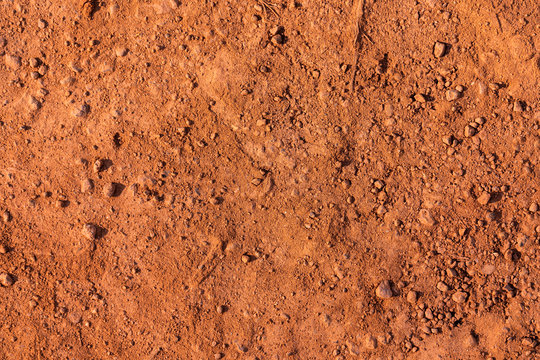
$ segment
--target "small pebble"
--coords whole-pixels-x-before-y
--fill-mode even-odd
[[[418,219],[421,224],[427,227],[430,227],[435,225],[436,223],[435,219],[433,217],[429,211],[430,210],[425,209],[421,209],[419,213]]]
[[[453,89],[449,89],[446,93],[446,97],[447,101],[454,101],[461,97],[461,92],[460,92],[457,90]]]
[[[82,232],[83,236],[90,240],[94,240],[96,238],[97,234],[97,228],[95,225],[91,224],[85,224],[82,229]]]
[[[0,284],[5,287],[8,287],[14,284],[14,280],[11,275],[10,275],[6,273],[1,273],[0,276]]]
[[[468,295],[466,292],[460,291],[456,291],[452,296],[452,300],[457,303],[460,304],[464,303],[468,299]]]
[[[384,111],[386,116],[388,117],[392,117],[394,114],[394,106],[391,104],[385,104],[384,107]]]
[[[28,104],[29,110],[34,111],[36,111],[40,109],[41,108],[41,104],[39,100],[32,96],[31,95],[28,99]]]
[[[41,29],[45,29],[48,25],[48,23],[43,19],[39,19],[37,23],[38,27]]]
[[[447,47],[445,43],[437,41],[438,42],[435,42],[433,50],[433,53],[435,57],[439,58],[445,55]]]
[[[101,171],[102,169],[103,171],[104,164],[103,160],[99,159],[98,159],[94,162],[93,167],[93,171],[96,172],[96,173]]]
[[[115,53],[117,57],[123,57],[127,55],[128,51],[128,49],[124,47],[120,47],[115,49]]]
[[[6,54],[4,58],[5,58],[5,62],[6,66],[14,70],[18,69],[21,65],[22,64],[21,59],[19,56],[9,55]]]
[[[365,340],[365,347],[369,350],[374,350],[376,349],[378,345],[377,340],[374,336],[370,335],[368,335]]]
[[[29,60],[29,65],[34,68],[37,68],[41,63],[40,59],[35,57]]]
[[[437,284],[437,289],[442,292],[447,292],[449,290],[449,286],[444,282],[440,281]]]
[[[407,293],[407,301],[412,304],[416,303],[416,302],[418,298],[418,293],[415,291],[412,290]]]
[[[532,203],[529,208],[529,211],[533,213],[537,212],[539,208],[539,205],[536,203]]]
[[[446,145],[451,146],[453,144],[453,140],[454,140],[452,135],[447,135],[442,138],[443,143]]]
[[[486,205],[490,202],[491,198],[491,194],[487,192],[484,192],[477,198],[477,202],[482,205]]]
[[[223,305],[220,305],[216,307],[216,310],[218,314],[223,314],[227,309],[227,307]]]
[[[279,34],[275,34],[271,39],[272,44],[276,45],[280,45],[284,43],[284,39],[283,35]]]
[[[392,297],[393,295],[390,282],[387,280],[385,280],[380,283],[376,289],[376,296],[383,299],[388,299]]]
[[[88,105],[84,103],[81,104],[76,106],[72,109],[71,114],[72,116],[77,117],[83,117],[87,115],[90,109]]]
[[[415,100],[420,103],[425,103],[426,101],[426,97],[422,94],[416,94],[414,97]]]
[[[83,193],[87,193],[93,190],[94,188],[94,184],[92,180],[87,178],[81,181],[81,192]]]
[[[251,256],[247,254],[243,254],[241,258],[241,261],[245,264],[249,263],[251,260]]]
[[[464,133],[465,137],[471,137],[475,135],[477,131],[475,128],[470,125],[467,125],[465,128]]]
[[[104,196],[108,197],[112,197],[115,195],[116,191],[116,184],[112,183],[108,183],[104,185],[102,192]]]
[[[2,214],[2,220],[6,223],[12,220],[12,216],[10,212],[7,210],[5,210]]]
[[[6,254],[9,250],[9,249],[6,245],[2,244],[0,244],[0,254]]]

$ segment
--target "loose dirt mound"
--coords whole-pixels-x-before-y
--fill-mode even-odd
[[[539,289],[540,185],[540,11],[536,1],[350,0],[306,0],[190,1],[163,0],[101,1],[9,1],[0,1],[0,258],[0,359],[533,359],[538,356],[540,329]]]

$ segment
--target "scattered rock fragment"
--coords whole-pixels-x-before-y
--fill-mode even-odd
[[[461,92],[455,89],[448,89],[446,93],[446,97],[447,101],[454,101],[460,98],[461,96]]]
[[[13,70],[17,70],[21,65],[21,59],[19,56],[11,55],[6,54],[4,57],[5,63],[7,67]]]
[[[471,333],[467,335],[464,340],[464,345],[469,348],[474,347],[478,345],[478,340],[477,336],[473,333]]]
[[[357,344],[349,340],[346,343],[347,348],[350,354],[355,355],[360,355],[360,350]]]
[[[462,291],[456,291],[452,296],[452,300],[457,303],[460,304],[461,304],[467,301],[468,297],[468,295],[466,292]]]
[[[276,45],[280,45],[284,43],[284,39],[283,35],[279,34],[275,34],[277,35],[272,36],[271,40],[272,44]]]
[[[391,104],[385,104],[384,107],[384,111],[386,116],[388,117],[392,117],[394,114],[394,106]]]
[[[407,293],[407,301],[412,304],[416,303],[416,302],[418,298],[418,293],[415,291],[412,290]]]
[[[467,125],[464,130],[464,136],[467,137],[471,137],[475,135],[477,131],[476,128],[472,127],[471,125]]]
[[[447,49],[447,45],[445,43],[437,41],[434,45],[433,52],[434,56],[438,58],[443,57],[446,53]]]
[[[128,49],[124,47],[119,47],[115,49],[115,53],[117,57],[123,57],[127,55],[128,51]]]
[[[390,282],[387,280],[385,280],[380,283],[376,289],[376,296],[383,299],[387,299],[392,298],[393,294]]]
[[[251,184],[257,186],[258,186],[262,183],[263,179],[259,178],[255,178],[251,180]]]
[[[45,29],[48,25],[47,21],[43,19],[39,19],[37,23],[38,27],[41,29]]]
[[[92,180],[87,178],[81,181],[81,192],[83,193],[87,193],[93,190],[94,188],[94,184]]]
[[[60,79],[60,84],[65,86],[69,86],[71,85],[75,82],[75,78],[74,78],[70,76],[66,77],[61,80]]]
[[[444,282],[443,281],[439,281],[437,284],[437,289],[442,292],[447,292],[449,290],[449,286]]]
[[[38,58],[34,57],[29,60],[29,65],[34,68],[37,68],[40,64],[41,66],[41,60]]]
[[[87,115],[90,109],[89,104],[88,106],[85,102],[74,107],[71,112],[71,115],[75,117],[83,117]]]
[[[104,165],[104,161],[100,159],[98,159],[94,162],[93,167],[93,171],[96,172],[96,173],[101,171],[102,170],[103,170]]]
[[[415,101],[419,102],[420,103],[425,103],[427,100],[425,95],[421,94],[415,94],[414,97]]]
[[[92,240],[96,239],[97,233],[97,228],[95,225],[91,224],[88,223],[88,224],[83,225],[82,231],[82,235],[87,238],[87,239]]]
[[[425,209],[421,209],[419,213],[418,219],[421,224],[427,227],[431,227],[435,225],[436,223],[435,219],[434,219],[429,210]]]
[[[34,97],[32,96],[31,95],[28,99],[28,109],[31,111],[36,111],[40,109],[41,107],[41,102]]]
[[[1,273],[0,276],[0,284],[5,287],[8,287],[14,284],[14,280],[12,276],[6,273]]]
[[[7,223],[8,222],[12,220],[12,216],[10,212],[7,210],[5,210],[2,214],[2,218],[3,222]]]
[[[369,350],[374,350],[377,348],[378,344],[377,340],[374,336],[370,335],[368,335],[365,340],[365,347]]]
[[[484,192],[477,198],[477,202],[482,205],[486,205],[490,202],[491,198],[491,194],[487,192]]]
[[[102,191],[104,196],[107,197],[113,197],[116,193],[117,187],[115,183],[108,183],[106,184],[105,184]]]
[[[453,142],[454,139],[452,135],[447,135],[442,138],[443,143],[448,146],[452,146]]]
[[[522,102],[518,100],[515,100],[513,104],[513,111],[516,112],[522,112],[524,111],[524,107]]]

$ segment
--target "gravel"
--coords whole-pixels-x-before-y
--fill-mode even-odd
[[[380,283],[376,289],[376,296],[382,299],[388,299],[392,297],[393,295],[393,291],[392,291],[390,282],[387,280],[385,280],[381,282]]]
[[[0,276],[0,284],[5,287],[8,287],[14,284],[14,280],[12,276],[6,273],[1,273]]]
[[[96,238],[97,234],[97,228],[95,225],[87,223],[88,224],[83,225],[82,231],[82,235],[86,238],[90,240],[94,240]]]
[[[448,89],[446,93],[446,97],[447,101],[454,101],[460,98],[462,94],[461,93],[460,91],[453,89]]]

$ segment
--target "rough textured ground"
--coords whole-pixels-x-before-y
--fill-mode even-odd
[[[466,359],[537,359],[540,333],[540,108],[540,11],[536,0],[483,0],[297,0],[194,0],[68,1],[0,0],[0,359]]]

